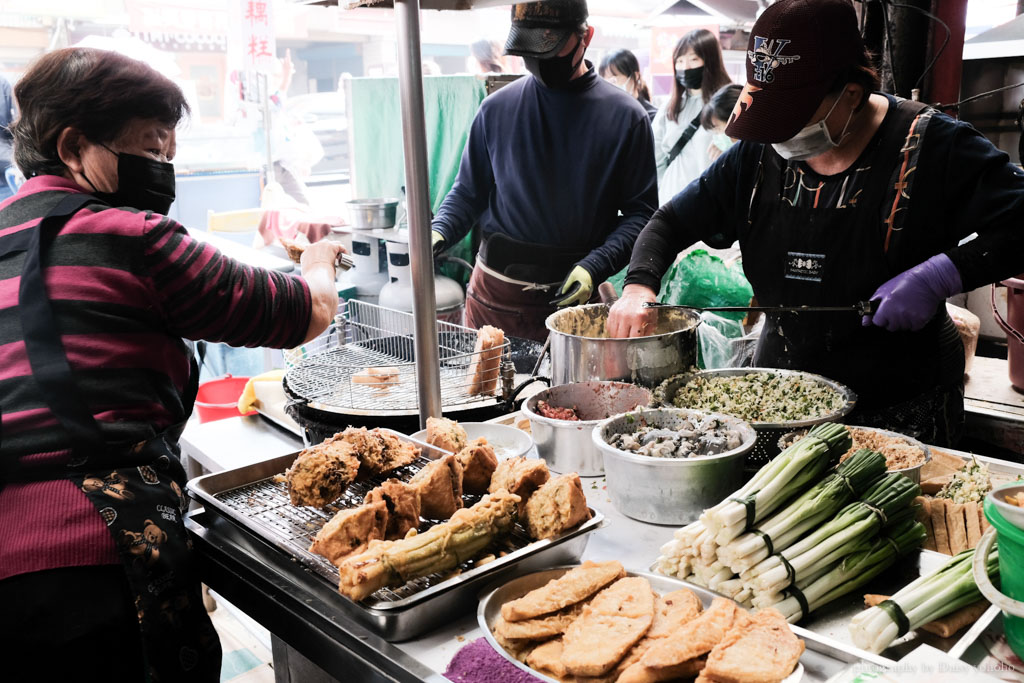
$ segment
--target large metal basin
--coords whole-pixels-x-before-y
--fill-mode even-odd
[[[741,486],[748,479],[743,470],[746,456],[753,449],[757,436],[751,425],[733,417],[688,409],[660,408],[608,418],[593,429],[592,440],[603,455],[608,492],[614,506],[626,516],[648,523],[682,525],[695,521],[706,508],[712,507]],[[620,450],[607,443],[614,434],[635,432],[643,422],[650,426],[676,429],[682,419],[692,415],[713,416],[738,426],[743,434],[741,447],[716,455],[687,458],[657,458]]]
[[[657,321],[653,335],[634,338],[608,338],[606,326],[609,306],[605,304],[592,304],[564,309],[550,315],[546,321],[551,340],[552,386],[594,380],[618,380],[653,388],[672,375],[687,370],[697,364],[697,328],[700,323],[699,315],[694,311],[682,308],[657,308]]]
[[[533,395],[523,405],[522,411],[530,418],[532,435],[540,456],[552,470],[558,473],[576,472],[581,476],[598,476],[604,473],[603,456],[593,442],[591,435],[595,426],[608,417],[648,406],[653,398],[651,392],[645,388],[623,382],[603,381],[591,381],[556,386]],[[537,411],[538,401],[544,401],[559,407],[575,407],[580,420],[574,421],[553,419],[540,415]]]

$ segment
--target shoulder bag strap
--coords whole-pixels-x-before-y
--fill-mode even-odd
[[[670,151],[668,157],[666,167],[670,166],[693,137],[699,128],[701,116],[699,113],[690,123],[681,135],[679,139]]]

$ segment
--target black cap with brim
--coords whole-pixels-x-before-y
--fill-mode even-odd
[[[767,144],[782,142],[790,139],[806,126],[824,99],[832,85],[832,81],[823,81],[788,90],[762,88],[747,82],[737,101],[725,131],[728,136],[736,139]]]
[[[565,45],[574,31],[570,29],[555,28],[548,26],[531,27],[513,24],[510,29],[505,48],[505,54],[510,55],[543,59],[556,56]]]

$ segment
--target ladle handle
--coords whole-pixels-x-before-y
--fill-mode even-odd
[[[972,564],[972,572],[975,583],[984,597],[1003,611],[1013,616],[1024,618],[1024,602],[1010,598],[996,588],[988,575],[987,568],[988,556],[996,539],[996,527],[990,527],[983,535],[976,546]]]

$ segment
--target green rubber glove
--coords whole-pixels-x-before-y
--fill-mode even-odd
[[[549,303],[558,307],[563,307],[587,303],[590,299],[593,292],[593,280],[591,274],[581,266],[575,266],[569,273],[558,290],[559,296]]]

